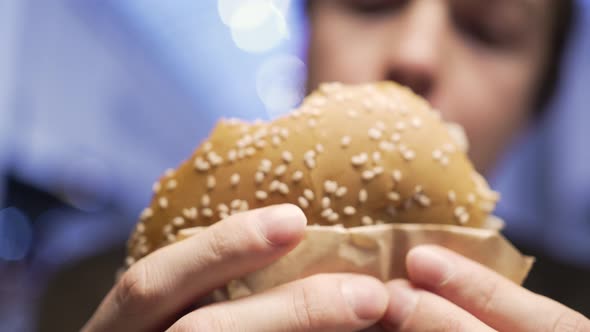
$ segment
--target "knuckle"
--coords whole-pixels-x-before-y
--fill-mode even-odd
[[[554,332],[585,332],[590,331],[590,321],[580,314],[576,312],[571,311],[568,309],[559,314],[553,326],[549,331]]]
[[[144,308],[148,307],[157,300],[158,296],[156,289],[152,288],[148,279],[148,273],[144,263],[138,263],[126,272],[123,275],[117,285],[115,295],[115,300],[118,306],[126,311],[130,314],[139,313],[143,312]]]
[[[300,329],[305,330],[309,330],[320,329],[325,322],[330,319],[329,305],[322,305],[321,299],[326,297],[326,276],[320,274],[309,278],[293,293],[292,302],[296,326]]]
[[[478,293],[474,298],[476,302],[476,307],[480,309],[483,314],[486,314],[494,311],[494,306],[496,302],[496,298],[498,289],[500,285],[500,281],[495,278],[488,278],[480,283],[481,287],[478,288]]]

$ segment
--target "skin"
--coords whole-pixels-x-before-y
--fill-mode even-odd
[[[408,279],[383,282],[371,277],[352,274],[321,274],[295,281],[255,295],[236,300],[209,304],[207,299],[212,290],[249,272],[271,263],[294,248],[302,238],[306,221],[303,213],[297,206],[285,204],[234,215],[185,240],[158,250],[137,262],[125,273],[103,301],[82,331],[132,331],[137,330],[204,331],[577,331],[590,331],[590,321],[580,314],[552,300],[530,292],[486,268],[446,249],[434,246],[419,246],[410,251],[406,259]],[[337,80],[349,83],[387,79],[392,79],[408,85],[431,101],[447,119],[463,124],[471,142],[471,156],[479,170],[488,170],[512,138],[527,122],[539,78],[546,63],[548,32],[551,27],[549,0],[412,0],[315,0],[309,14],[312,31],[309,52],[309,89],[321,82]],[[195,302],[203,305],[193,310]]]
[[[443,118],[462,124],[470,140],[470,156],[479,171],[484,173],[490,170],[507,145],[529,120],[531,107],[546,63],[552,22],[550,0],[438,0],[321,0],[312,2],[309,15],[311,30],[308,60],[309,68],[308,90],[314,89],[320,82],[333,81],[352,83],[381,80],[393,80],[410,87],[442,112]]]

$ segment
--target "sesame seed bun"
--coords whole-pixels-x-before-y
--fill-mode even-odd
[[[149,207],[144,210],[128,244],[129,253],[128,264],[156,249],[173,241],[180,229],[198,226],[208,226],[234,213],[280,203],[292,203],[300,206],[308,218],[308,224],[332,225],[342,224],[345,228],[382,223],[409,223],[452,224],[479,228],[494,208],[499,195],[490,189],[484,178],[476,171],[466,155],[466,141],[459,126],[443,122],[439,114],[423,99],[407,88],[391,82],[358,85],[325,84],[306,98],[300,107],[286,116],[270,122],[248,123],[233,119],[220,121],[211,134],[178,169],[167,171],[153,187],[154,196]]]

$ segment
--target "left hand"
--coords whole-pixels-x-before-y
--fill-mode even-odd
[[[531,292],[481,265],[449,250],[436,246],[428,245],[414,248],[409,253],[406,260],[409,280],[395,280],[387,283],[390,299],[387,311],[380,323],[383,330],[392,331],[552,331],[590,332],[590,320],[578,313],[555,301]]]

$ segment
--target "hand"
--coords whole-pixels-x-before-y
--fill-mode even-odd
[[[449,250],[434,246],[419,246],[410,251],[406,261],[409,281],[401,280],[390,281],[387,285],[390,296],[389,306],[381,324],[386,331],[503,331],[553,331],[590,332],[590,321],[582,315],[554,301],[526,290],[483,266]]]
[[[303,237],[306,220],[301,210],[293,205],[281,205],[234,215],[185,240],[158,250],[140,260],[127,271],[106,297],[83,330],[88,331],[117,331],[162,330],[168,328],[172,331],[356,331],[375,324],[383,315],[387,306],[388,298],[384,284],[371,277],[348,274],[332,274],[318,275],[290,283],[262,293],[236,300],[207,305],[185,315],[179,314],[214,290],[231,280],[269,264],[294,248]]]

